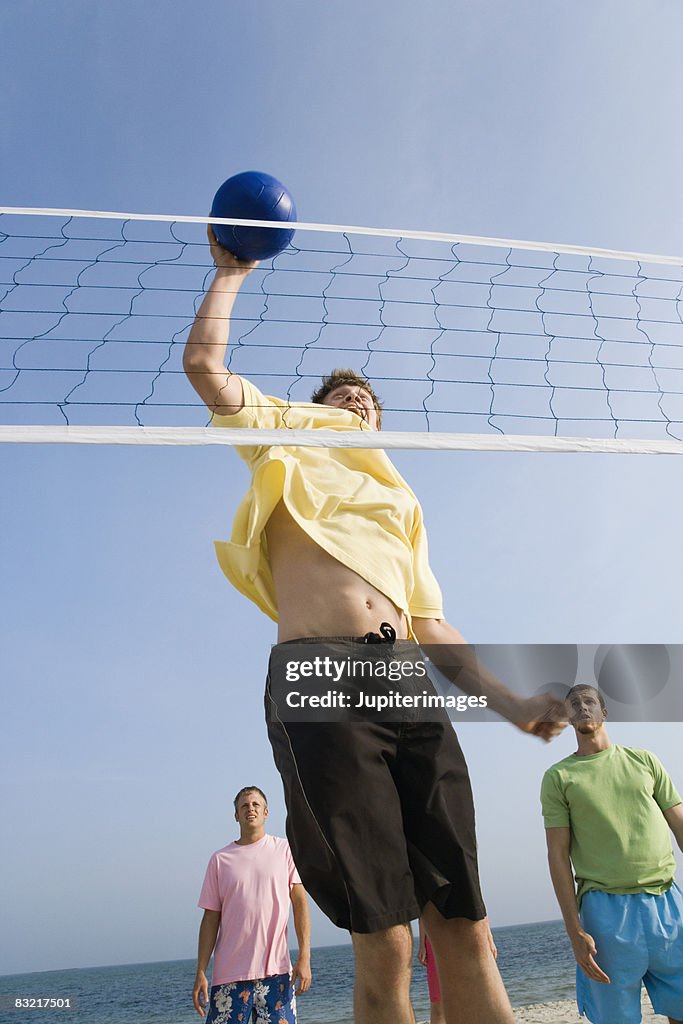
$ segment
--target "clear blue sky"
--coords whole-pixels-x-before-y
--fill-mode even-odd
[[[683,253],[680,193],[683,147],[679,124],[683,11],[674,0],[653,3],[425,2],[226,4],[219,0],[149,4],[24,1],[0,12],[6,55],[0,70],[6,149],[0,172],[2,204],[202,215],[221,179],[249,167],[262,168],[288,182],[304,220],[528,238],[663,253]],[[199,915],[195,903],[207,857],[234,836],[229,800],[240,785],[255,781],[270,794],[272,830],[283,831],[283,805],[262,722],[262,676],[274,626],[230,589],[215,563],[211,540],[226,536],[247,475],[234,453],[216,450],[23,447],[0,449],[3,691],[2,742],[2,972],[192,956]],[[681,642],[680,607],[682,492],[680,462],[675,458],[450,454],[398,455],[395,460],[423,501],[434,567],[443,585],[449,618],[473,641],[585,643]],[[568,735],[548,749],[502,724],[461,728],[476,792],[484,886],[494,925],[558,916],[546,874],[536,790],[545,766],[572,750]],[[613,739],[655,749],[683,786],[680,725],[614,726]],[[314,942],[345,941],[318,914]]]

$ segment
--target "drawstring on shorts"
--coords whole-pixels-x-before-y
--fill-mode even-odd
[[[362,642],[366,644],[391,643],[393,644],[396,640],[396,631],[392,625],[384,621],[380,626],[380,633],[369,632],[362,637]]]

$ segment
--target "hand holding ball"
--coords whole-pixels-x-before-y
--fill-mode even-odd
[[[212,204],[210,216],[252,220],[282,221],[284,227],[278,228],[214,224],[213,231],[220,245],[241,261],[257,261],[275,256],[289,245],[295,229],[285,227],[285,223],[296,221],[296,210],[294,201],[284,185],[268,174],[254,171],[247,171],[229,178],[217,191]]]

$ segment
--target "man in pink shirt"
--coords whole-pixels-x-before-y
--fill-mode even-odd
[[[266,797],[260,788],[251,786],[241,790],[234,799],[235,817],[240,829],[240,838],[212,855],[208,865],[198,904],[204,911],[199,933],[197,971],[192,994],[195,1009],[202,1018],[210,1008],[206,1024],[248,1024],[253,1015],[257,1024],[296,1024],[295,996],[307,991],[311,983],[310,956],[310,921],[306,894],[298,875],[287,840],[266,834],[265,823],[268,813]],[[287,940],[287,924],[291,900],[300,956],[292,971]],[[213,952],[214,956],[212,984],[210,997],[206,971]]]

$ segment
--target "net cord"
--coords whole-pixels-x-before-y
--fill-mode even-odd
[[[166,446],[195,446],[218,445],[234,447],[273,446],[292,447],[357,448],[392,450],[422,450],[500,452],[634,454],[650,455],[683,454],[683,441],[668,439],[581,438],[527,435],[493,435],[429,432],[390,432],[308,430],[270,430],[255,428],[224,429],[193,427],[116,427],[0,425],[0,443],[53,444],[88,444]]]
[[[683,266],[683,256],[669,256],[572,245],[432,232],[311,223],[292,221],[285,224],[286,228],[317,232],[330,232],[404,239],[489,246],[497,248],[515,249],[639,262],[672,266]],[[43,208],[0,207],[0,214],[148,221],[196,224],[216,224],[282,228],[284,222],[227,218],[146,214]]]

